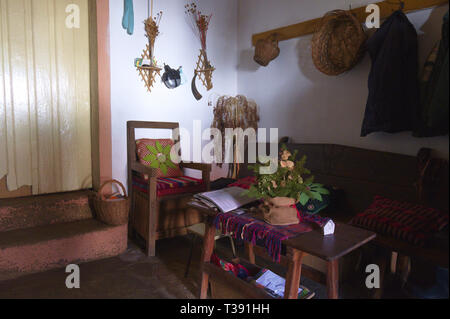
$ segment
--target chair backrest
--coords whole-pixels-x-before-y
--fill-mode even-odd
[[[158,122],[136,121],[127,121],[127,149],[128,171],[128,182],[129,190],[130,192],[131,180],[131,163],[137,161],[136,144],[136,129],[159,129],[172,130],[172,138],[175,144],[179,142],[179,136],[178,132],[179,128],[179,123],[173,122]]]
[[[179,128],[179,123],[171,122],[157,122],[135,121],[127,121],[127,146],[128,160],[135,160],[136,154],[136,136],[135,129],[168,129],[172,130],[172,138],[175,144],[179,141],[179,137],[177,131]]]

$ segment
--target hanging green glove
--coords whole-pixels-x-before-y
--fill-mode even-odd
[[[123,18],[122,23],[123,28],[126,29],[128,34],[132,35],[134,31],[134,17],[133,0],[124,0],[124,14]]]

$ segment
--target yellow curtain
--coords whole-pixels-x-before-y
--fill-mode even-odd
[[[49,193],[82,189],[91,187],[90,105],[89,70],[88,0],[0,0],[0,178],[7,175],[7,187],[11,192],[25,185],[31,185],[33,194]],[[77,9],[79,9],[79,26],[77,22]]]

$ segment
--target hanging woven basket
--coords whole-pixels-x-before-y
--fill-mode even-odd
[[[273,60],[279,56],[280,52],[278,45],[277,35],[273,34],[266,38],[267,39],[262,39],[258,40],[255,46],[255,50],[254,61],[262,66],[266,66]]]
[[[342,10],[335,10],[325,14],[325,15],[319,23],[312,39],[312,56],[314,64],[319,71],[328,75],[338,75],[351,69],[360,61],[364,54],[367,37],[363,29],[362,25],[352,13]]]
[[[123,184],[116,180],[110,180],[103,183],[98,192],[96,197],[93,201],[96,214],[98,219],[106,224],[115,226],[127,224],[128,223],[129,205],[129,199],[127,196],[125,188]],[[113,199],[106,199],[103,193],[103,188],[109,184],[115,184],[119,185],[122,190],[123,194],[123,198]]]

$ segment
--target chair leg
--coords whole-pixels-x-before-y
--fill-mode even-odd
[[[156,243],[156,233],[154,230],[150,230],[148,234],[147,247],[147,256],[150,257],[154,257],[156,254],[156,247],[155,249]]]
[[[388,270],[387,268],[388,268],[389,263],[392,256],[392,252],[380,247],[375,253],[375,258],[374,260],[375,264],[379,266],[380,274],[379,281],[380,279],[380,288],[375,288],[372,294],[372,298],[375,299],[382,299],[385,283],[385,276]]]
[[[147,249],[146,254],[147,252],[147,257],[154,257],[156,253],[155,252],[156,241],[153,239],[148,238],[150,239],[147,242]]]
[[[410,271],[410,259],[408,256],[402,255],[398,255],[397,262],[397,271],[398,271],[402,287],[404,287],[408,279]]]
[[[231,248],[232,248],[233,258],[236,258],[237,257],[236,250],[233,238],[230,236],[228,236],[230,240]]]
[[[195,247],[196,237],[196,235],[194,234],[192,234],[191,243],[191,245],[188,259],[185,271],[184,277],[187,278],[189,272],[192,259],[193,251]]]
[[[156,198],[156,177],[151,177],[149,180],[149,190],[148,213],[148,225],[147,248],[147,257],[151,257],[155,256],[156,250],[155,252],[156,232],[157,227],[156,222],[156,217],[159,211],[159,205]],[[155,196],[151,196],[152,193]]]

